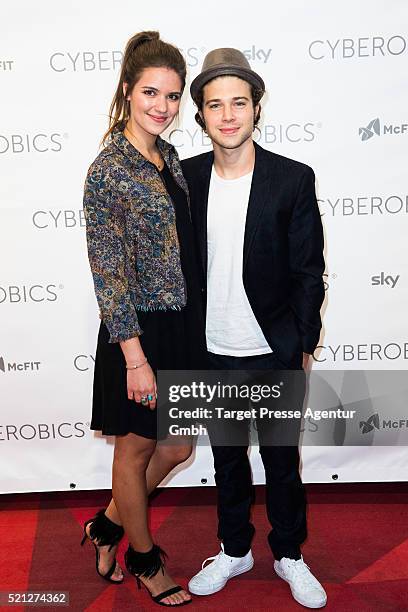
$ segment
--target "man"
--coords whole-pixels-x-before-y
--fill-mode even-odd
[[[189,184],[192,206],[192,214],[202,265],[202,286],[206,301],[206,332],[209,360],[212,368],[227,370],[302,370],[318,342],[321,326],[320,309],[324,296],[322,276],[324,268],[322,227],[315,194],[313,170],[308,166],[272,153],[254,143],[252,135],[260,115],[260,101],[265,91],[264,82],[251,68],[244,55],[236,49],[215,49],[206,56],[201,73],[191,83],[191,95],[198,109],[196,119],[212,141],[214,150],[183,161],[183,170]],[[274,567],[277,574],[289,583],[294,598],[306,607],[319,608],[327,603],[326,593],[303,560],[300,547],[306,536],[305,492],[299,474],[299,454],[297,445],[280,446],[259,444],[266,475],[266,501],[268,518],[273,528],[268,538],[275,559]],[[207,595],[221,590],[229,579],[251,569],[254,564],[250,546],[255,529],[250,522],[252,487],[247,445],[219,446],[212,441],[218,496],[219,537],[223,542],[221,551],[188,583],[192,594]]]

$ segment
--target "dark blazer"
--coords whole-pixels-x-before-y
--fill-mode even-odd
[[[304,164],[270,152],[255,144],[256,157],[245,228],[243,262],[243,284],[253,312],[269,344],[280,361],[289,368],[300,367],[303,353],[312,353],[317,346],[321,328],[320,308],[324,298],[324,286],[322,277],[325,267],[323,252],[323,230],[315,192],[315,179],[313,170]],[[190,190],[192,215],[201,263],[202,289],[205,297],[207,278],[207,210],[210,179],[214,157],[212,151],[182,161],[182,168]]]

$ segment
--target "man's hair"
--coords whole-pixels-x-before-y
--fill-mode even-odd
[[[256,87],[244,79],[240,79],[248,83],[250,87],[251,93],[252,103],[254,108],[259,105],[258,111],[254,119],[254,128],[256,127],[260,119],[261,111],[260,101],[264,95],[264,91],[261,89]],[[204,131],[206,128],[205,123],[202,118],[200,114],[203,109],[204,97],[204,87],[214,79],[211,79],[198,91],[194,99],[194,102],[197,107],[199,112],[195,113],[195,120]],[[219,76],[217,78],[224,78],[224,76]],[[229,76],[231,75],[224,75]]]

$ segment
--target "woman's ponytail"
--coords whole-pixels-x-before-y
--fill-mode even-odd
[[[115,129],[123,130],[130,116],[130,104],[126,97],[131,94],[135,83],[139,80],[144,69],[152,67],[165,67],[174,70],[181,79],[181,90],[184,90],[186,75],[186,66],[184,58],[178,48],[161,40],[158,31],[144,31],[134,35],[127,43],[124,53],[122,63],[118,86],[110,107],[109,116],[109,127],[102,140],[102,144],[106,144],[107,140]],[[126,91],[124,95],[124,84]]]

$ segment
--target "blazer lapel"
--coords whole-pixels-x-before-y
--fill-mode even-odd
[[[199,248],[205,281],[207,277],[208,254],[207,251],[207,221],[208,201],[211,173],[214,157],[213,152],[210,152],[206,158],[204,159],[197,177],[197,181],[194,187],[194,201],[196,208],[196,225]]]
[[[255,165],[252,180],[245,227],[243,257],[243,270],[245,269],[249,254],[264,207],[269,195],[269,190],[270,177],[268,165],[268,160],[264,150],[254,142],[255,148]]]

